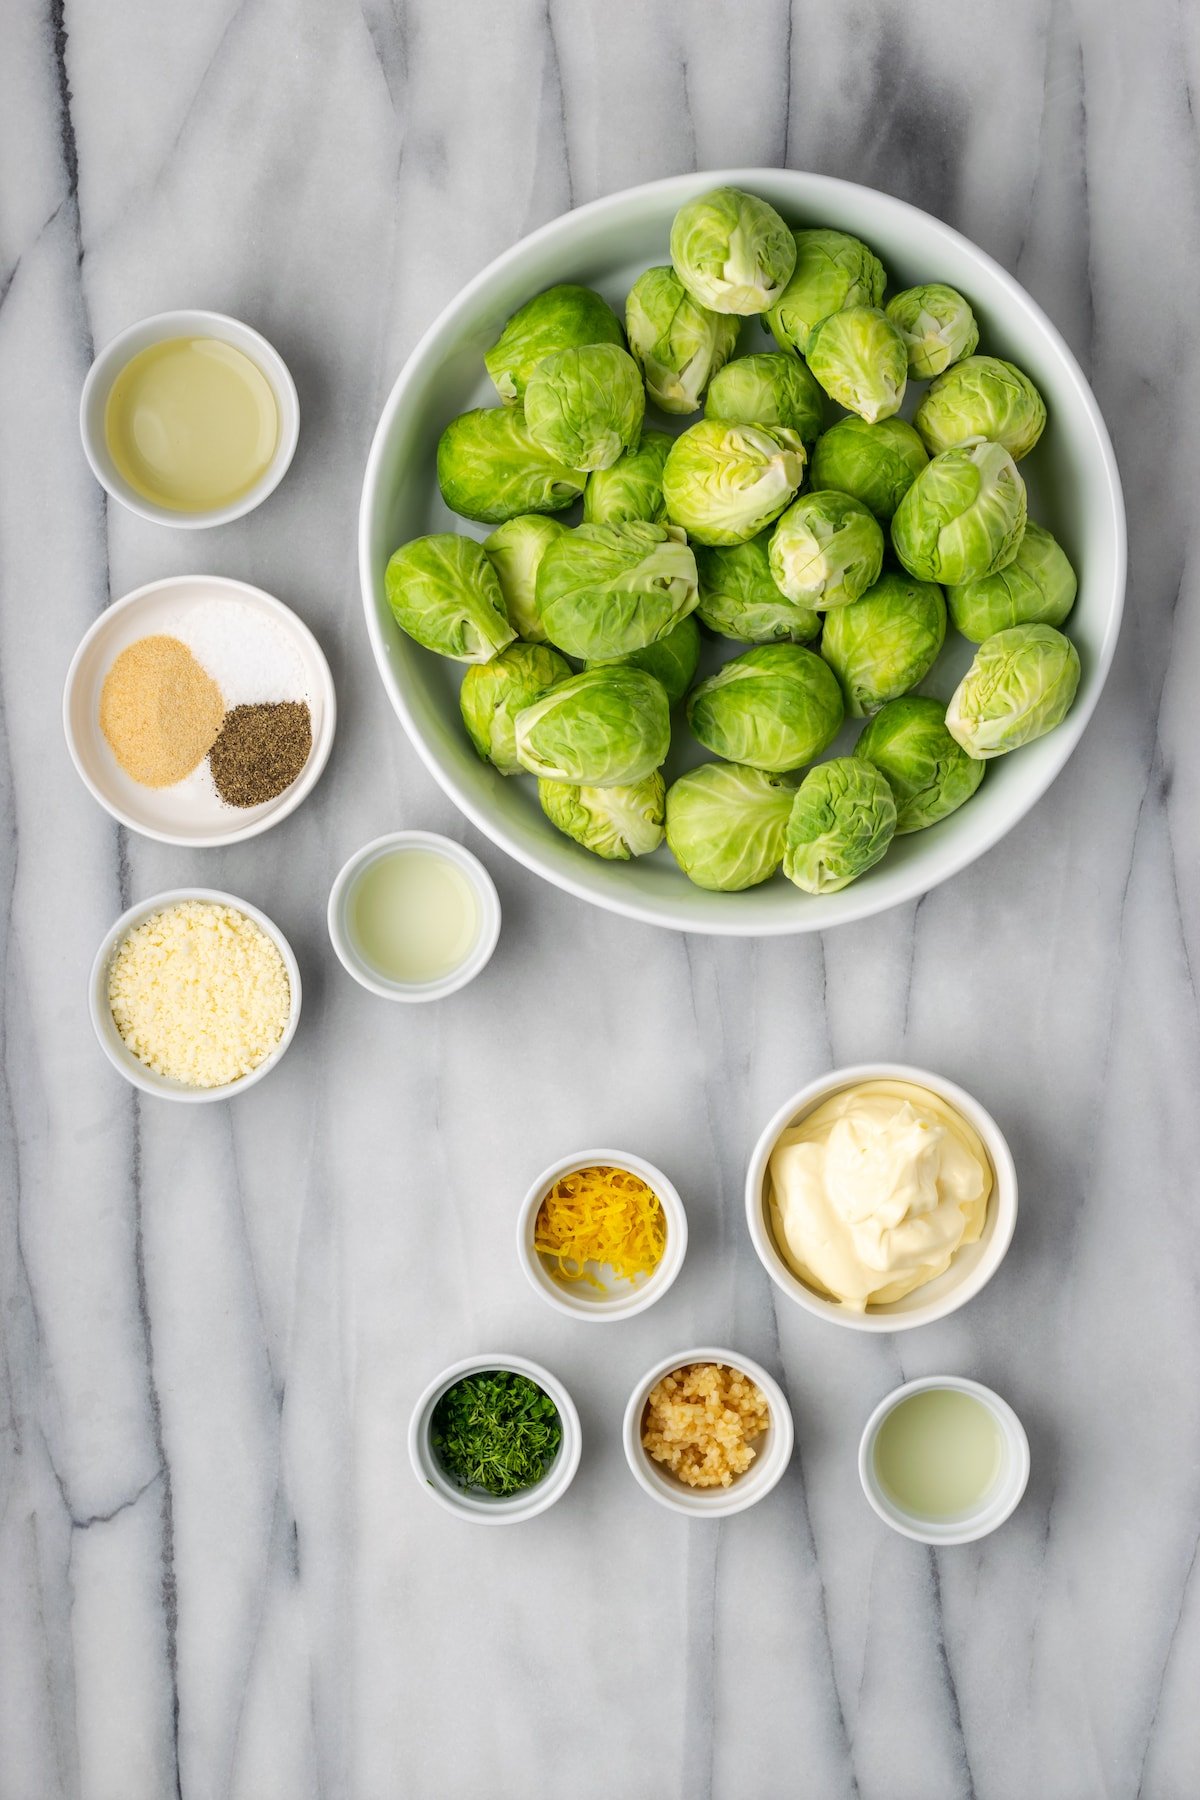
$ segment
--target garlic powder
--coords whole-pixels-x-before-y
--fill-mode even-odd
[[[153,1072],[200,1089],[226,1085],[251,1073],[277,1046],[287,1026],[292,1000],[287,969],[274,942],[250,917],[225,904],[198,900],[181,902],[153,914],[128,932],[117,950],[109,972],[108,997],[113,1019],[127,1048]]]

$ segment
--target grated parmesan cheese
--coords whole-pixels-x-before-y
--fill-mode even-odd
[[[274,1050],[286,1028],[292,1003],[287,969],[274,942],[252,919],[231,907],[211,901],[183,901],[152,915],[127,933],[116,953],[109,972],[108,997],[113,1019],[127,1048],[153,1072],[200,1089],[226,1085],[252,1072]]]

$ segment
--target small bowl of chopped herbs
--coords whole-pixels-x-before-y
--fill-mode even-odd
[[[543,1512],[562,1496],[574,1477],[581,1454],[581,1431],[576,1407],[563,1385],[543,1367],[518,1356],[505,1354],[471,1357],[451,1366],[428,1385],[414,1409],[409,1430],[409,1454],[419,1482],[443,1507],[475,1522],[493,1524],[515,1523]]]

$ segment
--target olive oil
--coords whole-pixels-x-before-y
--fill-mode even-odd
[[[116,376],[106,404],[104,426],[106,444],[118,473],[142,498],[177,512],[205,512],[229,505],[249,491],[268,469],[278,442],[280,420],[272,388],[257,364],[233,345],[209,337],[183,337],[154,344],[135,355]]]
[[[480,927],[480,909],[472,883],[457,865],[439,852],[414,847],[392,850],[368,864],[351,888],[347,909],[348,930],[360,954],[384,979],[407,984],[433,982],[460,966],[475,943]]]
[[[943,1521],[976,1509],[997,1481],[1003,1461],[1003,1431],[990,1408],[972,1394],[950,1388],[931,1388],[916,1393],[899,1403],[884,1419],[875,1440],[874,1461],[877,1479],[894,1504],[916,1518]]]

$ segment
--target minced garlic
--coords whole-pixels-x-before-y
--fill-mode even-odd
[[[220,1087],[248,1075],[272,1052],[286,1030],[292,999],[287,969],[274,942],[251,918],[224,904],[200,900],[180,902],[150,916],[127,934],[116,952],[109,973],[108,996],[113,1019],[127,1048],[153,1072],[198,1088]]]
[[[727,1487],[749,1468],[756,1454],[754,1441],[768,1429],[770,1418],[767,1400],[757,1385],[744,1371],[710,1363],[686,1365],[663,1377],[651,1391],[642,1417],[642,1444],[650,1455],[690,1487]]]

